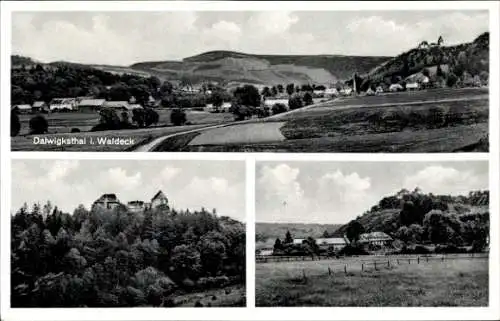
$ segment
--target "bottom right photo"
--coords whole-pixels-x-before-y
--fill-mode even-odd
[[[489,233],[490,229],[488,161],[406,162],[275,161],[257,162],[256,175],[256,239],[255,290],[257,307],[404,307],[489,306]]]

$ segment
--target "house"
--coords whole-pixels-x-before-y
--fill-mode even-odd
[[[403,89],[402,85],[395,83],[397,84],[391,84],[389,88],[389,91],[393,92],[402,91]]]
[[[352,94],[353,93],[353,89],[350,87],[345,87],[340,90],[340,94],[344,96],[348,96]]]
[[[92,206],[92,209],[100,209],[111,210],[117,208],[121,204],[115,194],[103,194],[100,198],[95,201]]]
[[[371,96],[375,95],[375,91],[373,90],[371,89],[373,88],[368,88],[367,92],[366,90],[366,95]]]
[[[379,94],[384,93],[384,90],[382,86],[378,86],[376,89],[376,94]]]
[[[160,206],[164,206],[168,207],[168,200],[167,198],[162,191],[158,191],[155,195],[151,200],[151,208],[155,208]]]
[[[420,87],[418,82],[410,82],[406,84],[406,89],[409,90],[418,90],[419,88]]]
[[[266,99],[263,102],[264,107],[267,107],[272,108],[272,106],[279,103],[280,104],[284,104],[287,108],[288,110],[289,106],[289,103],[288,105],[289,100],[287,99],[268,99],[270,98]]]
[[[319,247],[319,248],[325,250],[332,250],[336,251],[341,249],[345,247],[347,244],[346,240],[343,238],[318,238],[314,240]],[[306,239],[294,239],[292,244],[302,244],[305,240]]]
[[[129,104],[128,109],[128,110],[141,109],[143,108],[143,106],[139,104]]]
[[[390,236],[383,232],[379,232],[377,231],[378,232],[365,233],[361,234],[359,238],[359,242],[362,244],[376,245],[383,246],[387,246],[391,244],[393,240]]]
[[[100,110],[103,106],[103,104],[107,101],[104,99],[84,99],[79,102],[78,107],[79,111],[84,112],[96,112]]]
[[[56,111],[72,111],[77,110],[78,106],[75,98],[55,98],[51,100],[50,105],[49,107],[51,112]]]
[[[325,89],[324,93],[325,97],[337,97],[339,94],[338,90],[335,88],[329,88]]]
[[[102,108],[109,108],[119,110],[126,111],[130,110],[130,104],[126,101],[106,101],[102,104]]]
[[[27,104],[18,104],[20,105],[16,105],[11,108],[12,111],[15,111],[22,114],[26,114],[31,112],[32,110],[32,106]]]
[[[256,250],[256,255],[265,256],[269,256],[273,255],[274,249],[272,248],[264,248]]]
[[[210,103],[211,104],[206,104],[205,109],[205,111],[211,112],[215,112],[218,110],[222,112],[226,112],[230,109],[232,105],[231,102],[224,102],[221,104],[223,105],[218,108],[216,108]]]
[[[49,108],[48,104],[43,101],[37,101],[33,103],[32,108],[31,107],[32,112],[44,112],[49,110]]]
[[[131,201],[127,203],[127,208],[130,212],[137,213],[142,212],[146,209],[146,205],[144,201],[141,201],[137,200],[135,201]]]
[[[325,95],[325,91],[327,90],[313,90],[313,97],[318,98],[323,98]]]

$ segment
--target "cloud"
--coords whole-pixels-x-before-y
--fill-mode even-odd
[[[297,23],[299,20],[298,16],[286,11],[268,11],[264,12],[258,12],[253,15],[249,19],[247,23],[249,29],[253,30],[255,33],[266,36],[275,36],[287,32],[293,24]]]
[[[421,170],[416,173],[405,178],[404,183],[404,187],[412,191],[417,186],[427,193],[444,194],[467,194],[471,189],[478,188],[484,183],[473,172],[468,170],[460,171],[452,167],[438,166],[429,166]]]
[[[327,173],[320,178],[318,185],[319,185],[318,189],[322,198],[332,198],[336,200],[340,203],[346,203],[357,202],[370,189],[371,183],[371,179],[368,177],[363,178],[359,176],[359,174],[355,172],[349,174],[345,174],[338,170],[333,173]]]
[[[79,162],[76,160],[58,160],[52,165],[48,172],[47,177],[49,181],[53,182],[61,180],[68,175],[71,171],[76,170],[79,166]]]

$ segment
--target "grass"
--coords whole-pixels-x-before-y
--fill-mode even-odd
[[[374,270],[373,266],[361,272],[360,263],[351,258],[345,260],[267,263],[256,265],[256,306],[331,306],[351,306],[362,307],[377,306],[382,307],[427,306],[488,306],[488,260],[467,258],[447,260],[443,262],[439,260],[408,264],[402,260],[401,265],[393,264],[389,267],[383,265]],[[328,267],[340,262],[342,266],[336,268],[332,276],[328,276]],[[348,263],[348,274],[343,273],[343,263]],[[302,277],[303,269],[306,273],[306,280]]]
[[[229,113],[215,113],[192,111],[187,111],[187,120],[193,125],[185,126],[173,126],[170,122],[170,115],[171,111],[167,109],[157,109],[160,116],[160,123],[155,127],[131,130],[104,131],[98,132],[88,132],[92,127],[97,124],[99,120],[99,116],[94,113],[56,113],[44,115],[49,123],[49,133],[44,135],[38,135],[38,137],[55,138],[68,138],[75,137],[79,138],[102,137],[133,138],[135,142],[134,145],[162,136],[198,128],[203,127],[209,124],[216,124],[234,121],[234,116]],[[33,135],[27,135],[29,128],[29,119],[34,115],[20,115],[21,127],[21,131],[20,136],[11,138],[11,147],[13,151],[116,151],[125,151],[132,146],[108,145],[67,145],[63,146],[49,145],[37,145],[33,144]],[[80,129],[81,133],[70,133],[72,127]]]

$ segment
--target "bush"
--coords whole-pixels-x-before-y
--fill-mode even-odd
[[[171,123],[175,125],[176,126],[180,126],[185,124],[187,120],[186,118],[186,114],[183,109],[178,108],[171,111],[170,119]]]
[[[80,132],[80,129],[78,128],[72,128],[71,131],[71,133],[76,133]]]
[[[298,109],[299,108],[303,107],[303,103],[301,97],[297,95],[295,95],[289,99],[289,106],[290,110]]]
[[[48,128],[49,126],[47,120],[42,115],[38,115],[30,119],[29,124],[30,130],[30,134],[43,134],[48,132]]]
[[[17,112],[13,111],[11,113],[11,125],[10,129],[11,133],[11,137],[17,136],[19,134],[21,127],[20,121]]]
[[[272,107],[272,111],[273,115],[274,115],[288,111],[287,110],[287,108],[285,104],[279,103],[275,103]]]
[[[154,124],[155,126],[159,121],[159,114],[154,110],[150,108],[146,108],[148,109],[145,109],[145,126],[148,127]]]
[[[307,91],[304,95],[303,99],[305,107],[306,106],[313,104],[313,99],[312,95],[308,92]]]
[[[347,245],[339,251],[338,255],[352,256],[353,255],[365,255],[370,254],[365,250],[364,250],[362,246],[356,245]]]

